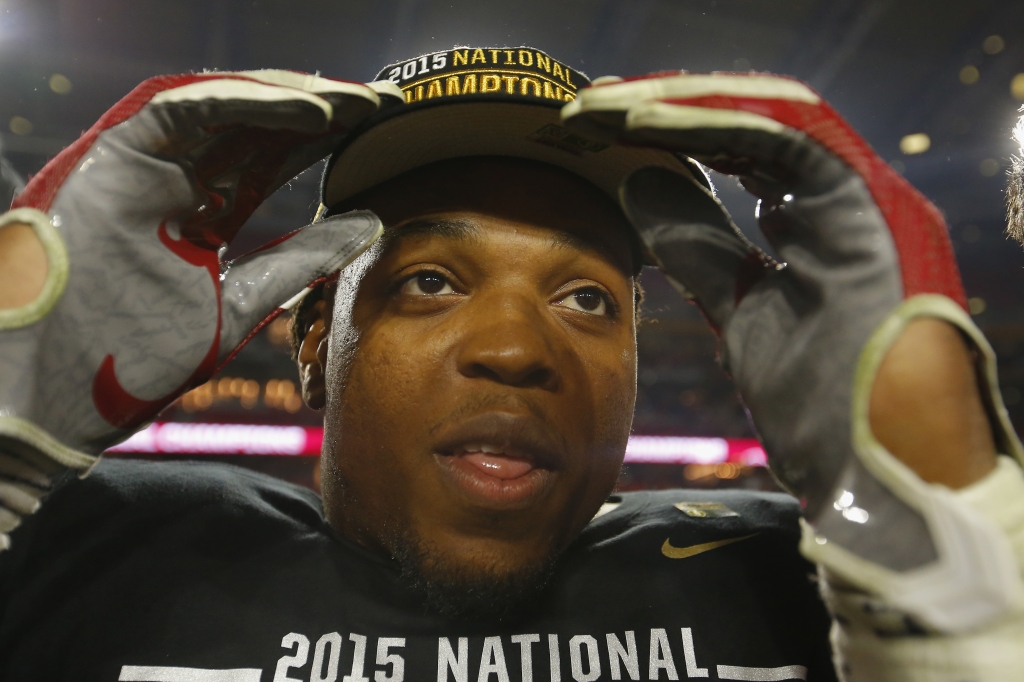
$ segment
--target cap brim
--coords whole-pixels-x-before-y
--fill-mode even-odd
[[[619,187],[629,175],[640,168],[654,166],[666,167],[706,187],[706,177],[696,178],[701,172],[690,160],[664,151],[595,142],[566,130],[561,124],[559,113],[561,106],[465,98],[460,100],[434,103],[397,104],[373,118],[364,129],[355,131],[334,154],[326,170],[323,188],[323,204],[332,207],[367,189],[421,166],[449,159],[477,156],[507,156],[534,160],[560,167],[587,180],[606,193],[618,204]]]

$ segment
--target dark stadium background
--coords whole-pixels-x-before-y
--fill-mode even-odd
[[[384,64],[457,45],[534,46],[595,76],[628,75],[662,69],[765,71],[794,75],[815,87],[901,172],[945,213],[976,319],[997,349],[1004,397],[1018,430],[1024,426],[1024,252],[1003,237],[1005,169],[1014,150],[1009,134],[1024,99],[1024,3],[1019,0],[552,0],[491,1],[376,0],[0,0],[0,149],[6,168],[27,178],[141,80],[154,75],[204,69],[287,68],[354,80],[370,80]],[[752,438],[742,407],[715,359],[715,340],[695,310],[676,296],[657,272],[642,277],[649,297],[640,336],[639,396],[634,430],[636,434]],[[296,373],[289,356],[285,319],[268,326],[213,382],[166,410],[160,420],[245,424],[320,425],[319,415],[302,406],[295,393]],[[231,252],[240,253],[310,221],[317,207],[319,168],[313,168],[269,199],[247,223]],[[771,479],[762,468],[639,464],[625,466],[622,487],[723,486],[771,487]],[[218,457],[315,487],[316,457],[234,456]],[[730,178],[717,176],[720,195],[743,228],[753,235],[753,204]]]

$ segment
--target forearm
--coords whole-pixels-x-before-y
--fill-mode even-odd
[[[871,391],[870,424],[875,437],[887,451],[926,482],[955,490],[952,502],[982,516],[1009,541],[1019,567],[1024,567],[1024,475],[1014,459],[998,456],[990,414],[983,396],[990,389],[981,382],[975,353],[955,326],[934,318],[921,318],[911,321],[883,359]],[[983,682],[1008,679],[1024,666],[1024,614],[1012,613],[978,628],[955,634],[934,633],[871,592],[848,583],[823,567],[821,573],[823,594],[835,618],[832,634],[833,647],[846,682],[958,682],[966,679]]]
[[[19,222],[12,222],[5,225],[0,222],[0,311],[21,307],[35,299],[43,289],[48,271],[46,255],[43,246],[33,230],[29,225]]]
[[[996,449],[989,420],[981,395],[973,354],[959,331],[947,322],[932,318],[920,318],[911,321],[904,332],[885,355],[872,390],[870,408],[870,424],[875,437],[888,451],[925,481],[958,489],[979,481],[996,466]]]

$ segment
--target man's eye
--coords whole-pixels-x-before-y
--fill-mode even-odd
[[[608,314],[608,304],[605,295],[595,288],[585,288],[574,292],[557,302],[558,305],[590,314],[602,316]]]
[[[454,293],[453,289],[446,279],[442,275],[431,272],[423,272],[408,279],[403,285],[400,291],[404,294],[416,296],[433,295],[440,295]]]

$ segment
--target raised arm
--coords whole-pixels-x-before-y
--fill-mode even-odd
[[[1024,628],[1024,582],[1020,579],[1024,545],[1024,484],[1019,463],[1024,455],[1000,400],[992,350],[965,310],[966,300],[941,214],[894,171],[811,89],[792,79],[756,74],[660,74],[588,88],[562,112],[567,124],[592,136],[685,153],[720,171],[735,175],[760,199],[758,223],[781,260],[774,261],[743,238],[714,196],[662,167],[639,170],[622,187],[622,205],[664,271],[703,311],[721,336],[721,355],[766,447],[773,473],[804,505],[803,553],[822,567],[826,597],[838,618],[834,637],[848,680],[1005,680],[1008,660],[1021,665],[1019,641],[1006,633]]]
[[[398,91],[389,83],[371,86],[285,71],[260,71],[159,77],[144,82],[38,173],[0,219],[0,550],[24,514],[33,512],[53,476],[67,468],[86,473],[104,449],[130,436],[182,393],[210,377],[257,329],[282,311],[304,288],[335,273],[375,240],[382,228],[376,217],[366,211],[320,221],[244,258],[222,263],[219,254],[268,194],[326,155],[347,132]]]

